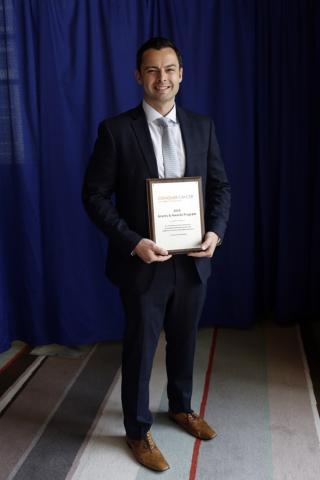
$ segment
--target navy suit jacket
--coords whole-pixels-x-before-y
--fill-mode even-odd
[[[83,189],[83,201],[86,209],[93,222],[107,235],[109,242],[106,272],[111,281],[121,288],[131,288],[140,292],[146,291],[152,279],[156,263],[146,264],[137,256],[132,256],[131,252],[142,238],[149,238],[146,178],[158,178],[157,163],[147,122],[142,106],[138,107],[102,122],[99,127],[98,136],[85,177]],[[228,220],[230,204],[230,189],[216,138],[213,122],[210,118],[176,107],[186,154],[186,167],[185,176],[201,176],[204,197],[205,229],[217,233],[222,241]],[[206,281],[211,271],[210,258],[193,258],[202,283]]]

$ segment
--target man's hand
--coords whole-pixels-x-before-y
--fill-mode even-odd
[[[167,250],[163,249],[151,240],[147,239],[142,239],[136,246],[133,253],[137,254],[142,261],[148,264],[155,262],[163,262],[171,258],[173,256],[168,254]]]
[[[213,232],[207,232],[205,235],[205,239],[201,246],[202,250],[203,251],[196,252],[192,252],[188,253],[188,256],[197,257],[201,258],[202,257],[207,257],[211,258],[212,257],[216,247],[219,242],[219,238],[217,234]]]

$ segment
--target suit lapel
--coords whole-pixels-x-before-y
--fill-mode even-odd
[[[180,107],[177,106],[177,114],[179,121],[183,140],[185,149],[186,161],[186,165],[185,176],[196,176],[200,174],[197,170],[197,164],[193,161],[194,157],[193,153],[197,146],[195,144],[195,140],[193,132],[193,123],[190,116],[187,112]]]
[[[144,159],[150,174],[150,178],[158,178],[158,172],[157,163],[148,126],[142,106],[140,104],[138,107],[131,111],[132,123],[132,127],[134,131],[143,154]],[[193,132],[193,121],[186,111],[177,106],[177,114],[179,121],[183,140],[185,149],[186,161],[186,165],[185,176],[195,176],[199,175],[197,163],[193,161],[194,157],[193,152],[199,147],[195,144],[195,140]]]
[[[143,154],[143,156],[150,174],[150,178],[158,178],[158,172],[157,163],[153,147],[151,136],[142,106],[140,104],[136,109],[132,110],[131,114],[132,118],[132,127],[134,131]]]

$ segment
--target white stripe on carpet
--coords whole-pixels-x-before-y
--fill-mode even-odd
[[[269,389],[269,405],[273,460],[273,480],[315,480],[320,478],[320,453],[318,437],[309,391],[296,328],[270,326],[267,330],[268,369]]]
[[[309,395],[313,413],[315,424],[316,429],[318,437],[319,445],[320,447],[320,420],[319,413],[317,407],[317,403],[314,392],[309,367],[307,361],[305,352],[301,336],[300,330],[297,326],[297,334],[301,352],[304,369],[306,379],[308,388]]]
[[[99,413],[100,417],[96,420],[96,425],[80,457],[78,456],[66,479],[71,480],[86,480],[90,479],[99,480],[106,480],[106,478],[116,480],[132,480],[136,478],[140,467],[133,457],[131,452],[124,439],[125,433],[123,425],[121,402],[121,378],[119,377],[103,408]],[[156,352],[150,387],[150,407],[153,412],[158,411],[161,399],[166,383],[166,376],[164,360],[165,341],[162,335]]]

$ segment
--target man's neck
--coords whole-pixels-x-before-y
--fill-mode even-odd
[[[174,101],[166,104],[160,104],[152,102],[150,102],[145,99],[143,100],[154,109],[159,112],[162,116],[166,116],[173,108],[175,104]]]

